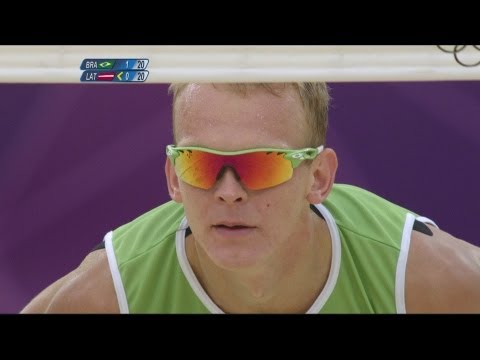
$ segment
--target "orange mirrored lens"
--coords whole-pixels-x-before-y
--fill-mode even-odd
[[[257,190],[275,186],[280,184],[291,178],[293,171],[291,163],[283,157],[283,153],[273,152],[254,152],[240,155],[224,156],[196,150],[182,150],[175,161],[175,166],[177,174],[183,181],[193,186],[205,189],[209,189],[214,185],[221,170],[226,166],[234,168],[243,184],[248,188],[252,190]]]

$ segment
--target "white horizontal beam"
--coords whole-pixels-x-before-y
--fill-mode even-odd
[[[303,81],[354,82],[381,81],[425,81],[448,80],[480,80],[480,65],[467,67],[461,65],[456,61],[453,53],[442,52],[437,46],[430,46],[0,46],[0,83],[80,83],[81,74],[80,65],[85,58],[145,58],[149,59],[147,83],[192,82],[250,82]],[[457,53],[457,60],[468,65],[480,63],[480,47],[466,46]],[[443,46],[448,50],[453,50],[454,46]]]

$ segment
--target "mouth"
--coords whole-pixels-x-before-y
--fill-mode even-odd
[[[234,223],[226,222],[224,223],[219,223],[212,226],[213,228],[218,234],[226,236],[244,236],[249,234],[257,227],[241,223]]]
[[[254,226],[246,224],[246,223],[241,222],[225,221],[221,221],[223,222],[219,222],[213,225],[213,227],[220,228],[238,229],[247,228],[253,228]]]
[[[229,225],[217,224],[219,225],[215,225],[212,227],[219,229],[237,230],[246,229],[251,229],[254,227],[243,225]]]

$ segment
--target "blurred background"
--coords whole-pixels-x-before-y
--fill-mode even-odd
[[[0,313],[17,313],[42,289],[77,266],[92,248],[98,244],[106,233],[169,199],[164,179],[165,145],[172,142],[171,123],[171,99],[167,94],[167,85],[159,84],[0,84]],[[433,82],[331,83],[332,104],[327,145],[335,149],[339,159],[337,182],[357,185],[432,219],[443,229],[469,242],[480,245],[480,239],[474,231],[477,216],[480,212],[480,81]]]

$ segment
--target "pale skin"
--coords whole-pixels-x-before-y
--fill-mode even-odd
[[[186,242],[187,257],[199,281],[216,304],[227,313],[301,313],[307,310],[323,288],[327,280],[331,259],[331,240],[329,231],[324,221],[309,209],[309,204],[323,202],[331,191],[337,167],[337,160],[334,150],[327,148],[316,159],[297,168],[291,180],[272,188],[254,191],[248,189],[236,178],[234,170],[227,170],[212,189],[206,190],[193,187],[179,180],[170,162],[166,160],[165,171],[170,195],[173,200],[183,204],[192,232]],[[176,124],[177,144],[181,146],[203,146],[226,151],[259,147],[304,148],[307,129],[300,97],[291,87],[275,96],[262,89],[251,89],[246,97],[216,86],[206,84],[188,86],[179,99]],[[429,236],[416,231],[412,232],[406,275],[406,308],[408,313],[480,313],[480,249],[441,230],[430,226],[434,236]],[[98,250],[89,254],[79,267],[44,290],[23,309],[22,313],[118,313],[119,309],[105,250]],[[243,225],[241,230],[228,229],[234,225]]]

